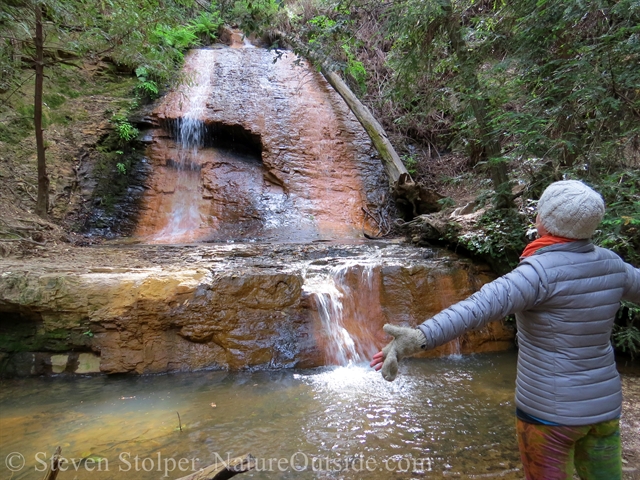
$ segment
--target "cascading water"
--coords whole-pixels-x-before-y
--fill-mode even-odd
[[[176,121],[175,127],[178,133],[178,159],[175,163],[177,180],[171,203],[167,224],[154,236],[152,240],[162,240],[166,242],[173,242],[183,240],[199,229],[202,222],[198,206],[201,195],[200,166],[198,162],[198,151],[201,146],[204,128],[202,122],[197,118],[188,115],[196,112],[202,107],[198,107],[188,112],[186,116]]]
[[[330,272],[315,278],[308,278],[305,284],[305,290],[315,298],[318,314],[324,329],[324,350],[327,364],[340,365],[358,364],[368,361],[378,350],[376,336],[380,315],[376,308],[380,300],[373,286],[374,271],[375,263],[364,264],[350,263],[332,268]]]
[[[335,276],[327,276],[312,287],[317,302],[318,312],[327,337],[327,343],[324,349],[329,364],[346,365],[352,363],[360,363],[366,360],[361,344],[356,345],[357,339],[346,329],[345,324],[348,320],[345,316],[347,311],[353,311],[344,305],[353,299],[345,295],[343,286]]]
[[[318,312],[329,341],[329,345],[325,350],[331,358],[338,362],[338,364],[345,365],[350,362],[354,362],[358,363],[364,360],[357,351],[354,340],[349,333],[343,326],[343,293],[337,288],[334,278],[328,276],[325,281],[317,285],[317,289],[314,293],[318,304]]]
[[[166,163],[176,170],[173,174],[175,183],[168,202],[164,223],[149,239],[150,242],[173,243],[193,240],[198,237],[205,222],[201,215],[202,183],[201,177],[202,159],[199,152],[205,141],[206,128],[203,120],[207,102],[211,90],[210,57],[203,51],[195,51],[193,54],[189,81],[182,88],[179,95],[178,106],[183,115],[169,122],[175,140],[177,159],[171,159]]]
[[[387,256],[391,248],[383,250],[371,250],[364,256],[343,259],[335,258],[327,260],[334,265],[327,269],[326,265],[314,268],[313,261],[305,273],[304,290],[314,303],[317,312],[318,322],[322,328],[317,340],[324,354],[324,363],[328,365],[347,365],[367,363],[390,338],[382,331],[383,324],[390,322],[413,326],[461,299],[461,293],[457,285],[458,279],[448,274],[435,274],[426,278],[422,276],[419,259],[413,267],[411,258]],[[461,357],[462,347],[460,339],[455,339],[438,349],[438,355]],[[410,277],[404,278],[404,272],[408,272]],[[466,275],[459,279],[466,282]]]

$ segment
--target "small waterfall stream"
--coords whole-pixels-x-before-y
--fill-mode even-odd
[[[200,166],[198,162],[198,152],[203,140],[203,124],[198,118],[190,116],[189,113],[196,113],[200,107],[190,111],[181,119],[176,122],[178,149],[178,158],[174,165],[176,169],[176,183],[174,193],[171,198],[171,204],[166,225],[152,237],[150,241],[160,241],[164,243],[174,243],[188,239],[200,228],[202,221],[199,209],[199,200],[201,196]]]
[[[171,122],[176,145],[177,159],[171,159],[170,164],[175,170],[175,185],[169,199],[164,225],[149,237],[149,242],[174,243],[189,241],[199,237],[203,222],[200,206],[202,195],[202,185],[201,176],[202,160],[199,153],[205,142],[206,128],[203,122],[207,101],[212,87],[210,72],[210,57],[197,49],[192,56],[188,81],[180,91],[178,103],[181,116]]]
[[[329,273],[305,283],[305,289],[314,296],[317,306],[317,310],[326,334],[324,351],[328,365],[346,365],[367,362],[378,349],[375,343],[375,334],[372,330],[373,325],[368,317],[371,305],[360,303],[362,295],[369,296],[373,295],[373,265],[360,266],[344,265],[332,269]],[[356,294],[346,281],[346,277],[350,272],[351,268],[361,269],[361,274],[355,289],[360,295]]]

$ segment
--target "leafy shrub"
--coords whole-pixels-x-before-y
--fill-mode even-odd
[[[215,11],[213,12],[201,12],[199,16],[190,22],[190,26],[193,30],[193,32],[203,43],[216,39],[219,28],[223,25],[224,22],[219,12]]]
[[[136,138],[139,133],[138,129],[133,126],[127,119],[124,115],[120,114],[116,114],[112,116],[111,122],[114,126],[118,137],[121,143],[126,143]]]
[[[137,92],[151,99],[156,98],[159,94],[159,89],[157,83],[152,79],[148,68],[144,66],[139,66],[135,71],[136,75],[138,79],[138,83],[135,88],[136,92]]]
[[[408,172],[411,176],[415,176],[417,172],[416,168],[418,163],[418,161],[417,157],[413,154],[408,154],[410,155],[406,155],[402,156],[402,160]]]
[[[281,5],[278,0],[241,0],[235,2],[229,16],[233,21],[237,22],[245,34],[250,34],[255,32],[262,33],[263,29],[269,27],[273,26]]]
[[[455,205],[455,200],[450,197],[445,197],[441,199],[436,202],[444,209],[452,207]]]
[[[594,238],[596,243],[617,253],[627,261],[637,266],[640,265],[640,172],[633,170],[625,170],[607,175],[601,175],[595,187],[604,197],[606,205],[605,216]]]
[[[158,25],[154,32],[156,38],[154,39],[158,42],[182,51],[199,44],[199,40],[194,30],[195,30],[193,26],[176,26]]]
[[[632,359],[640,352],[640,331],[635,324],[636,321],[640,321],[640,307],[629,302],[622,302],[622,306],[618,312],[612,335],[612,341],[615,348],[624,353],[630,355]]]
[[[343,43],[342,48],[347,58],[345,73],[352,77],[358,85],[363,94],[366,90],[366,71],[362,62],[358,61],[356,57],[348,43]]]

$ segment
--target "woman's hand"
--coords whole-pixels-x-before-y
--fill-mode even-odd
[[[382,351],[380,351],[374,355],[370,364],[371,367],[375,368],[376,371],[379,371],[382,367],[384,360],[384,355]]]
[[[383,378],[388,381],[393,381],[397,375],[398,367],[398,361],[406,356],[412,355],[421,351],[426,346],[426,339],[421,330],[413,328],[409,328],[386,324],[382,329],[387,333],[395,338],[379,352],[375,354],[370,364],[376,371],[381,370]]]

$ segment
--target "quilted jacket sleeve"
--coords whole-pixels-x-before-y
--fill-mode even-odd
[[[640,269],[635,268],[629,264],[625,264],[626,269],[627,273],[627,278],[625,290],[623,295],[623,299],[629,301],[640,304]]]
[[[544,272],[539,272],[531,265],[525,262],[521,264],[513,271],[485,285],[477,292],[466,299],[447,308],[418,326],[427,338],[426,348],[430,349],[444,344],[458,337],[467,331],[479,328],[491,321],[498,320],[511,314],[531,308],[544,298],[546,294]]]

